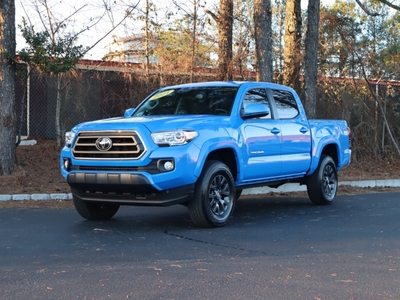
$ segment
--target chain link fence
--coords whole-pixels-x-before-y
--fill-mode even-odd
[[[62,75],[59,82],[57,76],[43,73],[36,69],[30,69],[26,64],[19,64],[16,79],[16,109],[19,122],[19,133],[23,136],[27,136],[31,138],[56,139],[56,121],[57,97],[60,96],[60,117],[59,124],[62,134],[80,122],[122,116],[126,108],[135,107],[149,94],[162,86],[189,82],[190,74],[174,72],[164,74],[158,70],[152,70],[148,73],[137,65],[129,64],[106,62],[82,61],[75,69]],[[196,81],[206,81],[215,80],[215,74],[210,73],[196,74]]]
[[[217,76],[213,70],[201,69],[191,74],[172,70],[152,69],[146,72],[140,64],[105,62],[83,60],[70,72],[63,74],[59,83],[56,76],[42,73],[36,69],[30,69],[24,64],[19,64],[16,79],[16,108],[20,126],[19,131],[20,135],[36,139],[56,139],[56,123],[57,97],[60,96],[60,116],[59,125],[62,135],[78,123],[94,120],[122,116],[125,109],[136,106],[150,93],[162,86],[191,82],[216,80]],[[354,153],[385,155],[393,145],[399,142],[400,130],[400,82],[373,83],[370,90],[363,80],[337,79],[327,78],[319,81],[317,108],[317,115],[322,118],[347,120],[352,131]],[[387,133],[388,124],[393,135],[391,140]],[[249,74],[246,79],[254,80],[254,74]],[[234,79],[239,80],[245,79],[239,75]],[[306,97],[300,93],[304,102]]]

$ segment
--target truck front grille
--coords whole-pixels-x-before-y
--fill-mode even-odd
[[[146,149],[139,135],[134,131],[125,131],[119,132],[105,131],[103,132],[91,131],[80,132],[73,146],[72,152],[76,159],[132,159],[138,159],[145,153]]]

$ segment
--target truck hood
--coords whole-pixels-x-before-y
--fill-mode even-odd
[[[137,117],[133,117],[125,118],[125,117],[106,119],[82,123],[74,127],[73,131],[89,131],[94,130],[98,131],[105,130],[133,130],[145,127],[151,132],[172,130],[179,129],[199,129],[211,127],[217,127],[226,126],[226,124],[230,122],[230,118],[226,116],[204,115],[181,115],[177,116],[159,116]]]

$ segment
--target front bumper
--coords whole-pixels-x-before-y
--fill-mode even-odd
[[[166,206],[188,202],[193,197],[194,191],[194,184],[190,184],[170,189],[160,191],[153,187],[147,177],[141,174],[119,173],[95,173],[73,172],[68,174],[67,181],[71,188],[72,193],[76,196],[85,201],[107,202],[118,203],[124,205],[139,205],[162,206]]]
[[[126,139],[132,130],[128,132],[122,131],[117,133],[105,130],[97,132],[86,131],[78,136],[86,139],[78,146],[65,146],[62,150],[60,156],[60,165],[62,174],[71,188],[73,194],[85,201],[111,202],[129,205],[160,205],[164,206],[188,202],[194,195],[194,185],[197,179],[195,173],[199,152],[199,148],[193,143],[175,147],[160,147],[154,144],[150,138],[148,132],[143,133],[143,127],[135,133],[141,132],[135,139],[140,148],[147,150],[136,157],[125,157],[125,155],[137,152],[125,149]],[[113,145],[121,147],[101,152],[92,147],[93,140],[98,136],[104,136],[108,137],[113,140]],[[167,161],[173,165],[173,169],[164,168]],[[89,147],[90,149],[82,149],[78,147]]]

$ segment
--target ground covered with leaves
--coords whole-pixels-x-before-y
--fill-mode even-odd
[[[63,193],[69,192],[69,186],[61,175],[59,167],[59,156],[61,148],[57,146],[55,141],[49,140],[37,140],[37,144],[32,146],[18,146],[16,154],[16,164],[14,172],[11,176],[0,176],[0,194],[20,194]]]

